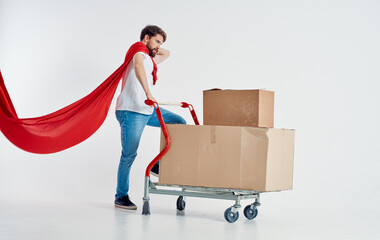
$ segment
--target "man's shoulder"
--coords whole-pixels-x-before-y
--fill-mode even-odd
[[[141,54],[144,58],[144,59],[148,56],[145,52],[139,51],[140,52],[136,52],[135,55],[137,54]]]

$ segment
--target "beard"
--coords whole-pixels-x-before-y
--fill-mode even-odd
[[[157,48],[153,49],[150,45],[149,43],[145,46],[147,46],[149,53],[149,54],[152,58],[155,57],[158,51],[158,49]]]

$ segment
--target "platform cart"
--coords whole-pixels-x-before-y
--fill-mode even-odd
[[[166,141],[166,145],[162,150],[149,164],[146,169],[145,175],[144,192],[142,215],[150,215],[149,194],[159,194],[179,196],[176,204],[177,210],[184,211],[186,206],[186,197],[196,197],[217,199],[234,200],[235,204],[225,210],[224,216],[227,221],[231,223],[235,222],[239,217],[240,201],[244,199],[254,199],[254,203],[247,205],[244,209],[244,216],[250,220],[254,219],[258,214],[258,208],[260,205],[260,192],[235,189],[212,188],[204,187],[192,186],[176,185],[160,184],[157,182],[152,182],[150,179],[150,172],[152,168],[167,152],[170,146],[170,138],[160,110],[159,105],[171,105],[178,106],[189,109],[195,124],[200,125],[196,114],[192,105],[184,102],[177,103],[165,102],[157,102],[149,100],[145,100],[146,104],[154,107],[164,136]]]

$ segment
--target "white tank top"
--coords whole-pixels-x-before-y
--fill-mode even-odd
[[[149,115],[153,113],[154,108],[147,105],[144,102],[147,98],[144,90],[141,84],[137,78],[134,69],[134,64],[132,59],[126,69],[123,77],[122,84],[121,92],[117,100],[116,110],[126,110],[136,112],[143,114]],[[153,95],[152,89],[153,85],[153,78],[152,74],[153,70],[153,63],[151,57],[145,53],[139,52],[135,54],[143,54],[144,58],[143,62],[149,88]]]

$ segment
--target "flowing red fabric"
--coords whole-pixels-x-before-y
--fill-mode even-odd
[[[0,129],[7,139],[20,148],[29,152],[42,154],[53,153],[61,151],[71,147],[89,138],[103,123],[108,113],[114,94],[126,68],[136,52],[144,52],[149,54],[148,48],[142,42],[137,42],[131,46],[126,55],[125,62],[100,85],[88,95],[77,101],[53,113],[44,116],[32,118],[19,119],[4,83],[3,78],[0,71]],[[153,78],[155,83],[157,79],[156,75],[157,67],[153,60],[154,65]]]

